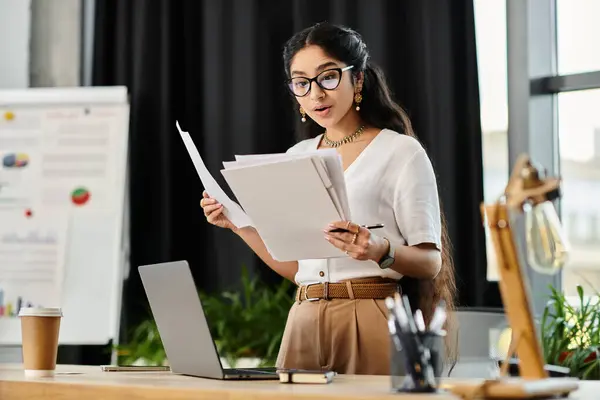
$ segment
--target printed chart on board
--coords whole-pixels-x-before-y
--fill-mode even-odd
[[[116,163],[114,158],[119,153],[114,146],[118,143],[111,139],[110,108],[63,107],[43,110],[34,107],[17,111],[4,110],[0,116],[0,157],[2,164],[0,171],[0,210],[11,209],[19,209],[28,214],[33,214],[36,209],[51,207],[63,207],[69,204],[94,209],[105,209],[114,207],[114,197],[110,193],[116,182]]]
[[[24,219],[15,215],[2,215],[2,222],[0,226],[0,317],[7,318],[17,317],[20,307],[43,306],[60,306],[60,300],[64,272],[66,245],[68,228],[68,220],[65,215],[53,214]]]

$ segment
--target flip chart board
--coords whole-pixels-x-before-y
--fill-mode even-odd
[[[73,88],[37,88],[0,90],[0,345],[15,345],[21,342],[20,322],[17,316],[20,307],[30,305],[64,308],[59,340],[61,344],[105,344],[118,338],[123,280],[128,272],[127,171],[129,105],[126,87],[77,87]]]

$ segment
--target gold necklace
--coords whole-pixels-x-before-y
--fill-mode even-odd
[[[346,143],[349,143],[353,141],[363,133],[364,129],[364,125],[358,128],[355,132],[351,134],[346,136],[340,140],[336,141],[333,141],[328,138],[326,131],[324,134],[323,140],[327,145],[331,147],[336,148]]]

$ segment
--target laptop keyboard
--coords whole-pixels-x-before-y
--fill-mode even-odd
[[[267,374],[271,374],[276,373],[277,369],[274,367],[265,367],[261,368],[246,368],[248,369],[241,368],[237,368],[225,369],[226,374],[249,374],[247,373],[256,374],[260,374],[262,373]]]

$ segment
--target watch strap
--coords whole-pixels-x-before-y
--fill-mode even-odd
[[[394,257],[394,250],[392,246],[391,242],[388,238],[384,237],[382,238],[387,242],[388,246],[388,250],[387,251],[381,258],[377,264],[381,267],[384,262],[389,259],[393,259]]]

